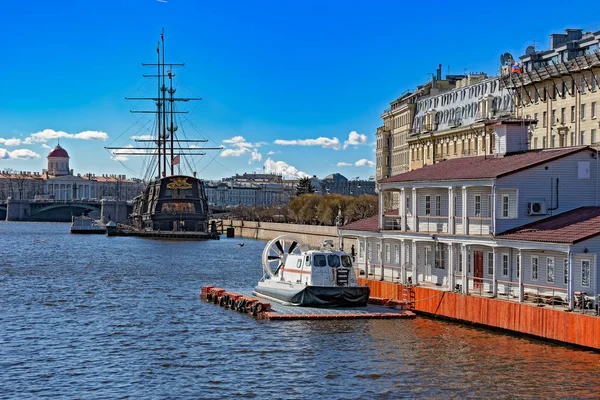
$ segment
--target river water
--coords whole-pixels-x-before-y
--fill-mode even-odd
[[[201,242],[180,242],[94,235],[69,235],[68,224],[0,222],[0,398],[134,398],[138,399],[259,398],[364,399],[417,398],[595,398],[600,390],[600,354],[425,318],[410,320],[289,321],[261,321],[200,301],[199,294],[202,284],[234,289],[250,289],[261,276],[260,255],[265,243],[246,239],[244,247],[235,246],[241,239]]]

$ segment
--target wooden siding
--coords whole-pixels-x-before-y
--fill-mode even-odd
[[[556,207],[556,187],[551,191],[551,178],[556,185],[556,178],[559,178],[559,208],[555,210],[547,210],[550,215],[555,215],[578,207],[596,205],[596,164],[599,160],[592,159],[590,152],[584,151],[548,163],[497,179],[496,188],[499,193],[507,189],[518,189],[518,215],[516,219],[503,219],[497,218],[496,229],[497,234],[512,228],[542,219],[549,215],[530,216],[527,215],[527,203],[531,201],[544,200],[547,208]],[[578,179],[578,165],[580,161],[590,162],[590,179]],[[501,217],[501,199],[497,196],[496,215]]]
[[[415,297],[415,311],[495,328],[499,328],[507,330],[562,342],[596,349],[600,349],[600,317],[585,315],[495,299],[466,295],[420,287],[414,287]],[[359,283],[368,284],[371,289],[371,296],[389,299],[402,299],[402,285],[386,282],[367,280],[360,278]]]

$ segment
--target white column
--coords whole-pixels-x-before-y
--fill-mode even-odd
[[[401,225],[400,229],[401,231],[405,231],[406,223],[407,212],[406,211],[406,203],[405,190],[403,187],[400,192],[399,213],[399,215],[401,219]]]
[[[401,250],[400,256],[401,276],[401,282],[406,285],[406,261],[405,263],[406,255],[406,244],[404,239],[401,239],[401,246],[400,250]]]
[[[412,218],[413,222],[412,223],[412,230],[416,232],[418,231],[418,226],[417,209],[418,211],[417,202],[417,190],[416,188],[412,188],[412,202],[411,206]]]
[[[379,241],[380,245],[379,252],[380,265],[381,271],[381,276],[380,280],[384,281],[384,271],[385,273],[384,266],[384,256],[383,258],[384,246],[383,239],[380,239]]]
[[[574,255],[570,247],[568,254],[568,288],[567,292],[569,305],[569,309],[572,310],[574,309],[574,286],[573,277],[574,275],[573,271],[574,267]]]
[[[493,272],[492,279],[493,280],[492,285],[492,293],[493,297],[497,297],[497,264],[496,259],[497,255],[495,246],[492,249],[493,258],[492,263]]]
[[[462,190],[462,217],[463,231],[464,235],[469,235],[467,211],[468,209],[467,191],[467,187],[463,185]]]
[[[519,296],[519,302],[523,302],[524,301],[524,297],[523,276],[523,263],[522,250],[518,248],[519,268],[519,292],[518,290]]]
[[[418,276],[417,255],[417,243],[414,239],[412,242],[412,251],[411,258],[412,258],[411,262],[413,267],[412,271],[413,275],[412,282],[413,280],[413,285],[417,285],[418,281]]]
[[[461,244],[462,258],[462,283],[463,293],[466,294],[468,293],[468,255],[467,246],[463,244],[462,246]]]
[[[452,187],[448,187],[448,233],[450,234],[454,234],[455,232],[455,209],[454,188]]]
[[[454,244],[452,243],[448,245],[448,250],[447,254],[448,258],[448,283],[449,291],[453,291],[454,289],[455,284],[454,273]]]
[[[378,223],[379,229],[384,229],[383,221],[384,207],[384,194],[385,192],[380,190],[378,200],[379,200],[378,211]]]

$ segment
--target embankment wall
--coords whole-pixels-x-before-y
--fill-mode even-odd
[[[570,312],[544,307],[539,307],[502,300],[478,297],[416,286],[414,290],[414,310],[422,313],[490,327],[503,329],[519,333],[600,350],[600,317]],[[371,296],[390,299],[402,299],[402,285],[388,282],[377,281],[360,278],[361,284],[368,284],[371,289]]]
[[[235,237],[241,237],[268,241],[278,236],[285,234],[291,234],[297,237],[311,247],[317,247],[325,240],[333,240],[335,247],[337,248],[339,241],[337,226],[325,226],[279,223],[263,222],[225,219],[216,221],[220,232],[220,221],[222,221],[223,231],[224,233],[229,226],[235,228]],[[348,252],[353,243],[357,249],[356,239],[345,238],[343,245]]]

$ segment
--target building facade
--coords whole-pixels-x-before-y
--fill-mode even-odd
[[[209,205],[221,207],[250,206],[258,206],[262,207],[269,206],[282,206],[288,203],[293,195],[292,191],[293,187],[285,184],[281,176],[273,174],[245,174],[237,175],[218,181],[206,181],[205,188]]]
[[[568,29],[565,34],[551,34],[550,49],[543,51],[536,51],[532,46],[528,47],[526,54],[520,57],[522,68],[520,73],[514,73],[507,69],[503,71],[502,84],[511,90],[516,106],[516,115],[537,121],[530,131],[529,142],[532,149],[585,145],[596,145],[600,142],[598,112],[600,101],[599,79],[600,75],[600,54],[599,50],[600,32],[584,34],[581,30]]]
[[[586,293],[594,304],[599,294],[600,280],[597,258],[600,247],[600,209],[598,202],[598,175],[599,161],[595,149],[585,146],[527,151],[527,127],[512,118],[498,121],[494,126],[495,150],[492,156],[478,156],[450,159],[380,181],[379,213],[377,217],[353,223],[341,228],[341,236],[358,239],[357,264],[369,277],[414,284],[433,285],[445,290],[473,293],[523,302],[535,298],[560,302],[573,310],[578,293]],[[386,208],[384,201],[385,192],[399,193],[400,205],[395,209]]]
[[[65,149],[58,145],[47,156],[47,169],[43,169],[41,173],[9,170],[0,171],[0,199],[5,200],[9,198],[16,199],[33,199],[37,196],[42,196],[56,200],[99,199],[106,196],[115,197],[120,200],[131,200],[141,192],[143,185],[142,180],[129,179],[124,175],[106,175],[96,176],[95,174],[75,175],[69,165],[70,156]]]

